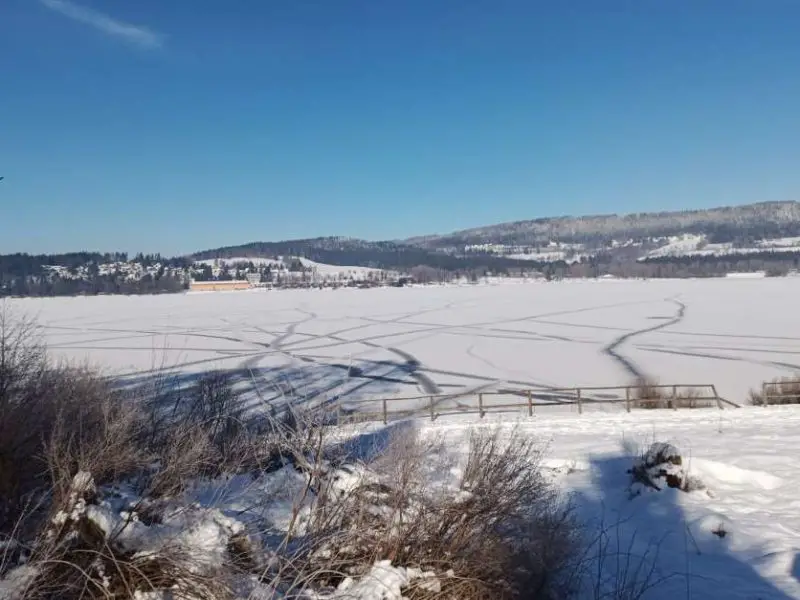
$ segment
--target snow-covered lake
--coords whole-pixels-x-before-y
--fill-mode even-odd
[[[634,369],[665,384],[715,384],[721,396],[743,404],[749,390],[774,377],[800,372],[800,319],[797,312],[800,278],[706,280],[590,281],[535,282],[512,284],[368,289],[224,292],[155,296],[118,296],[12,300],[13,308],[38,319],[53,354],[102,366],[118,374],[170,367],[193,373],[211,368],[245,371],[252,379],[306,398],[406,396],[504,385],[508,387],[550,387],[624,385],[633,381],[632,370],[606,351],[609,346]]]

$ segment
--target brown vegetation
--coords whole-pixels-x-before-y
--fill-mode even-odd
[[[635,407],[648,409],[699,408],[713,407],[717,405],[717,399],[711,397],[709,392],[704,393],[701,389],[684,386],[661,386],[654,379],[640,378],[635,382],[633,391],[632,402]]]
[[[781,378],[776,378],[769,382],[764,383],[760,391],[750,390],[750,404],[763,406],[772,405],[800,404],[800,377],[783,377]]]
[[[356,483],[340,493],[337,488],[327,491],[310,529],[325,542],[312,552],[327,584],[337,584],[343,574],[355,574],[378,561],[386,560],[429,574],[403,593],[407,598],[561,598],[568,594],[566,571],[579,545],[579,530],[569,508],[562,503],[540,473],[538,447],[528,439],[514,433],[504,438],[496,430],[473,434],[462,474],[450,489],[434,482],[430,474],[448,470],[446,464],[429,458],[441,454],[430,444],[406,436],[397,440],[367,474],[357,475]]]

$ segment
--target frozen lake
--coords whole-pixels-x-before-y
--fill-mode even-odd
[[[751,279],[532,282],[489,285],[374,289],[256,291],[152,296],[117,296],[12,300],[13,309],[38,319],[52,353],[72,360],[87,361],[120,375],[169,367],[189,374],[208,369],[229,369],[245,373],[260,391],[310,399],[409,396],[497,386],[536,388],[629,384],[637,372],[669,384],[714,383],[722,396],[739,403],[745,402],[748,390],[773,377],[800,373],[800,317],[797,312],[800,278]]]

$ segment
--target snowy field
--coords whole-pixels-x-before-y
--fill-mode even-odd
[[[143,374],[167,367],[190,376],[206,369],[226,369],[242,374],[259,393],[260,400],[281,397],[310,402],[434,394],[455,394],[478,389],[629,385],[637,372],[667,384],[715,384],[722,397],[745,404],[748,391],[768,379],[800,372],[800,319],[797,315],[800,278],[746,279],[616,281],[612,280],[514,283],[491,285],[396,288],[225,292],[154,296],[116,296],[13,300],[13,309],[38,319],[53,354],[73,360],[86,361],[120,375]]]
[[[636,576],[643,580],[653,562],[656,566],[652,581],[664,580],[641,597],[652,600],[692,599],[699,600],[784,600],[800,597],[800,484],[797,450],[800,440],[800,407],[775,407],[767,409],[750,407],[731,411],[641,411],[627,414],[583,416],[546,416],[513,424],[505,418],[487,417],[487,426],[499,420],[508,428],[518,426],[527,435],[533,436],[546,447],[544,464],[562,490],[568,492],[592,536],[603,527],[609,530],[608,555],[621,554],[620,573],[629,563],[631,576],[641,559],[645,566]],[[646,488],[640,496],[631,497],[629,470],[638,454],[655,441],[673,444],[682,454],[686,470],[701,481],[707,489],[689,493],[667,488],[657,492]],[[423,431],[437,439],[446,439],[448,447],[464,446],[475,419],[461,416],[423,424]],[[616,577],[616,564],[610,555],[605,567]]]

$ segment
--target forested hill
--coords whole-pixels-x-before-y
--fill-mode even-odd
[[[194,260],[243,257],[252,258],[272,258],[282,256],[301,256],[320,263],[344,266],[360,266],[389,269],[408,269],[421,265],[452,271],[465,270],[480,268],[498,271],[516,267],[520,268],[531,269],[541,265],[535,261],[526,261],[497,256],[485,255],[467,257],[432,251],[415,246],[388,241],[374,242],[342,237],[324,237],[318,238],[277,242],[256,242],[207,250],[191,255]]]
[[[612,239],[635,239],[677,235],[687,233],[708,235],[711,242],[746,242],[759,239],[794,236],[800,236],[800,201],[785,201],[721,207],[709,209],[666,212],[553,217],[496,224],[448,233],[408,238],[404,243],[429,249],[483,243],[516,244],[535,244],[554,239],[564,242],[597,245]]]

